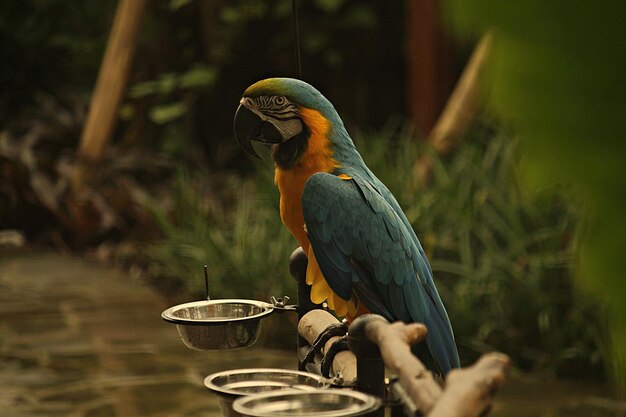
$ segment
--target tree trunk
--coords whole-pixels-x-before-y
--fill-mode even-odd
[[[407,67],[408,111],[409,119],[418,127],[422,138],[426,138],[434,125],[445,103],[451,88],[452,82],[451,51],[450,44],[442,28],[439,9],[437,0],[406,0],[406,43],[405,50]]]

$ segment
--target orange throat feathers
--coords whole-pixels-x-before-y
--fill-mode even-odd
[[[334,159],[328,134],[330,127],[330,122],[317,110],[301,108],[300,115],[310,131],[310,135],[307,148],[300,160],[294,167],[287,169],[282,169],[277,166],[275,168],[275,181],[280,193],[280,208],[281,218],[284,224],[296,238],[304,250],[308,253],[309,243],[304,227],[304,220],[301,199],[305,183],[311,175],[320,172],[332,172],[339,166],[338,162]]]
[[[306,276],[307,284],[311,285],[311,300],[315,303],[327,302],[330,309],[342,316],[354,317],[358,315],[361,307],[356,299],[344,300],[334,293],[329,286],[321,271],[309,242],[305,228],[302,205],[302,195],[305,184],[311,175],[320,172],[331,173],[341,165],[333,158],[333,152],[328,135],[331,123],[317,110],[303,108],[299,113],[310,131],[310,135],[307,148],[300,160],[294,167],[287,169],[275,167],[275,181],[280,193],[280,212],[282,221],[295,237],[307,255],[309,259]],[[342,179],[351,179],[347,176],[340,175]]]

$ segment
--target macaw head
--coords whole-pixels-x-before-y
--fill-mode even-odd
[[[305,151],[312,131],[320,129],[320,125],[332,126],[335,132],[344,133],[332,135],[337,141],[339,137],[348,137],[342,122],[332,104],[315,88],[303,81],[289,78],[271,78],[257,82],[245,90],[235,115],[234,126],[236,138],[246,152],[255,157],[259,157],[251,143],[256,142],[271,146],[272,156],[276,164],[283,168],[288,168],[296,164]]]

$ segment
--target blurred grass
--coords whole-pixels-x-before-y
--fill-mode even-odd
[[[147,248],[146,253],[155,263],[157,268],[153,270],[164,279],[174,280],[184,287],[187,292],[198,296],[204,294],[203,264],[208,266],[210,297],[215,298],[253,298],[267,300],[270,295],[281,296],[293,291],[294,286],[288,272],[288,257],[296,246],[290,234],[281,226],[277,203],[278,195],[276,191],[262,186],[260,182],[231,175],[220,178],[221,184],[216,185],[200,175],[193,176],[185,170],[180,170],[174,185],[173,196],[169,210],[155,200],[147,203],[163,235],[163,239]]]
[[[556,187],[530,192],[523,187],[518,171],[518,140],[504,129],[483,124],[478,126],[449,159],[444,160],[406,138],[389,144],[391,138],[369,137],[358,141],[367,163],[395,194],[421,240],[428,255],[442,296],[451,316],[462,358],[471,361],[481,352],[499,350],[512,356],[517,366],[526,370],[541,371],[548,370],[561,375],[583,375],[601,377],[610,359],[607,337],[606,319],[598,304],[591,297],[581,297],[575,290],[571,272],[581,216],[577,201],[570,199],[570,190]],[[421,152],[429,152],[433,162],[433,177],[430,186],[424,187],[411,177],[412,165]]]
[[[517,140],[503,129],[479,125],[448,160],[440,159],[422,144],[416,142],[411,132],[390,126],[380,132],[359,134],[355,140],[366,162],[397,197],[428,253],[440,291],[451,317],[464,363],[472,362],[482,351],[499,350],[511,355],[517,366],[524,370],[547,371],[562,375],[593,375],[601,379],[609,354],[604,315],[592,298],[577,296],[571,277],[572,254],[577,244],[578,205],[571,200],[567,189],[546,189],[531,194],[521,186],[517,170],[518,158]],[[287,273],[288,258],[297,243],[280,223],[277,193],[273,186],[271,166],[261,164],[253,178],[228,177],[218,191],[201,176],[180,175],[170,217],[152,205],[165,239],[147,250],[154,261],[165,267],[169,275],[185,282],[190,291],[202,293],[202,264],[209,264],[212,297],[254,297],[266,300],[269,295],[294,295],[294,287]],[[431,185],[425,187],[412,175],[414,164],[421,153],[430,153],[434,168]]]

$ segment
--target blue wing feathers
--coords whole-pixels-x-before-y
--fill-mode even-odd
[[[441,320],[438,314],[436,306],[430,302],[431,314],[433,318],[427,325],[429,332],[426,341],[431,354],[443,373],[446,374],[453,368],[458,368],[460,363],[455,343],[451,333],[451,329],[448,321]]]
[[[336,243],[338,248],[340,252],[344,254],[348,254],[353,252],[353,240],[351,239],[342,238],[338,238]],[[346,236],[347,234],[346,232],[342,230],[340,237],[342,236]]]
[[[354,291],[369,311],[382,315],[389,319],[423,323],[430,329],[426,342],[428,349],[416,348],[424,363],[434,371],[446,372],[460,364],[450,323],[433,281],[431,268],[417,237],[394,197],[369,171],[362,175],[353,169],[348,174],[353,180],[343,180],[331,174],[319,173],[312,175],[306,183],[302,197],[304,217],[309,239],[321,270],[332,290],[342,298],[349,299]]]

